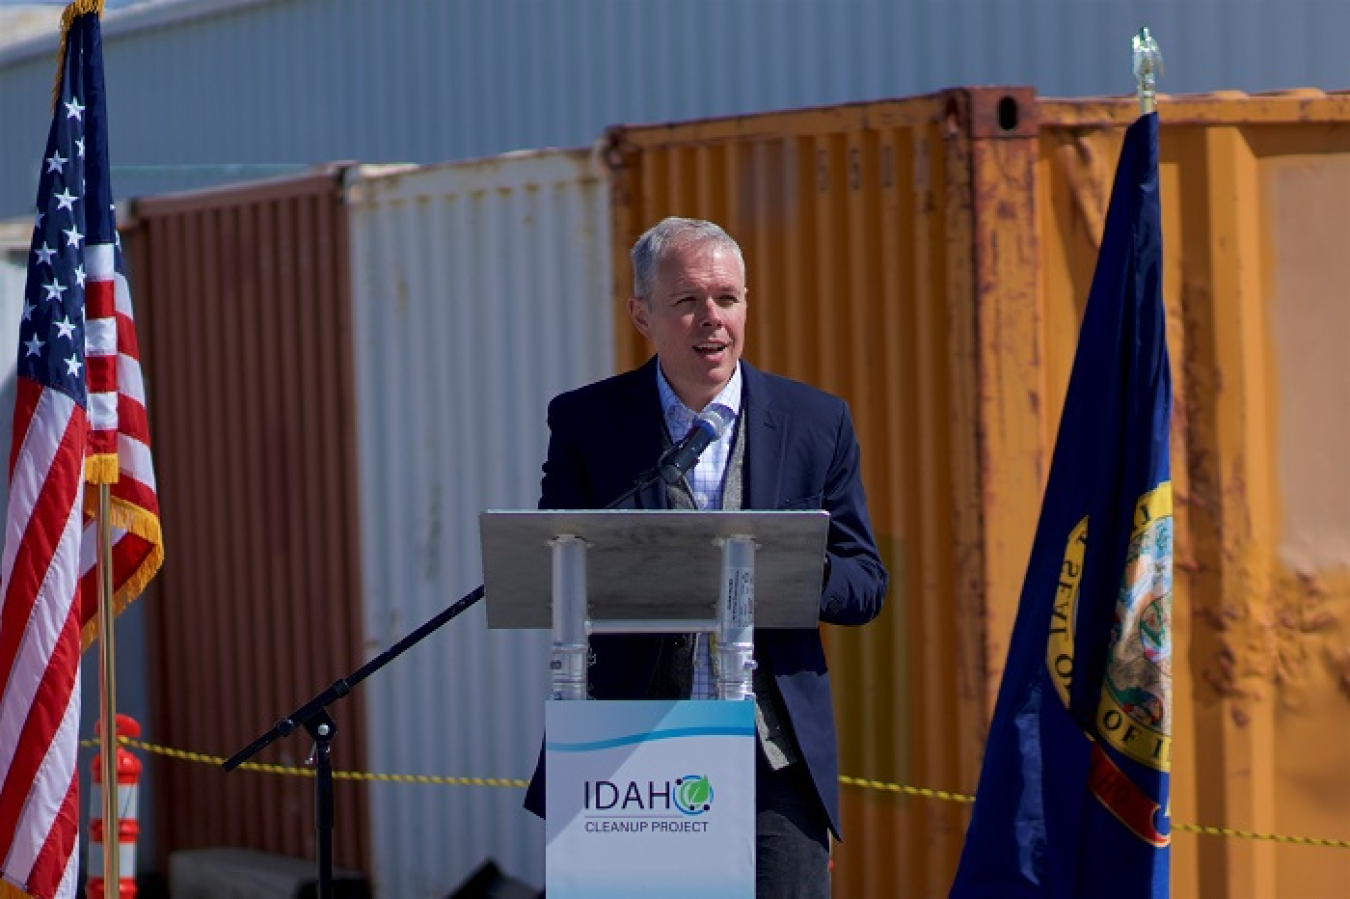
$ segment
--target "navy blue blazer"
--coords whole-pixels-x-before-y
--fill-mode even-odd
[[[742,435],[746,440],[742,508],[762,510],[826,509],[831,515],[827,541],[827,566],[820,603],[820,621],[839,625],[862,625],[881,612],[887,577],[872,532],[859,470],[859,449],[846,402],[805,384],[761,372],[742,361]],[[640,368],[558,396],[549,405],[550,444],[543,470],[541,509],[599,509],[626,492],[663,453],[663,422],[653,358]],[[755,660],[776,678],[795,736],[835,836],[839,838],[837,749],[829,681],[819,628],[755,630]],[[599,635],[592,637],[591,694],[597,699],[643,699],[655,673],[659,635]],[[544,812],[543,757],[527,792],[525,807],[542,816]],[[636,508],[668,508],[664,485],[658,481],[628,504]]]

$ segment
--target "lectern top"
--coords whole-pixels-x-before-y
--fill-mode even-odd
[[[558,536],[576,536],[586,540],[588,617],[601,630],[606,621],[689,623],[689,630],[707,629],[716,621],[722,562],[722,539],[747,536],[755,539],[755,622],[757,627],[804,628],[816,627],[829,516],[826,511],[757,511],[609,510],[601,511],[486,511],[480,517],[485,587],[490,628],[551,628],[552,543]]]

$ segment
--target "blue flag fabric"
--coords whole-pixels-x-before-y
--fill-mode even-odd
[[[1161,242],[1157,168],[1157,115],[1153,112],[1133,123],[1125,137],[1037,529],[986,750],[974,811],[951,896],[966,897],[1163,897],[1168,895],[1169,779],[1172,720],[1171,681],[1172,505],[1168,450],[1171,388],[1161,287]]]

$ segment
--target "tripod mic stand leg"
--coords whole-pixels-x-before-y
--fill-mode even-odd
[[[336,727],[335,723],[325,709],[306,722],[305,727],[314,740],[314,749],[306,763],[316,768],[315,808],[317,847],[318,899],[333,899],[332,869],[332,843],[334,819],[333,781],[331,759],[331,746]]]

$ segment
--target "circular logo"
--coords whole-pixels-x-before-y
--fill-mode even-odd
[[[686,775],[675,780],[675,787],[673,799],[676,808],[685,815],[696,816],[710,811],[713,799],[713,790],[709,779],[702,775]]]

